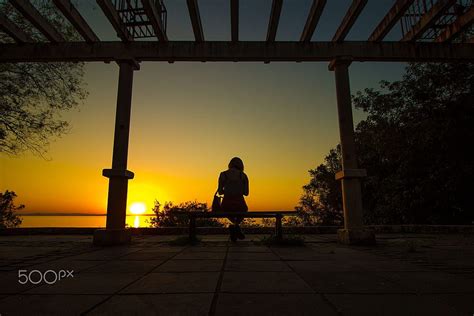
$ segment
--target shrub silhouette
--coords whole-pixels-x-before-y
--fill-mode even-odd
[[[173,202],[167,202],[163,205],[157,200],[155,200],[155,204],[153,210],[155,216],[150,218],[150,223],[152,227],[186,227],[189,223],[189,217],[182,212],[195,212],[210,211],[210,208],[206,205],[208,204],[195,201],[189,201],[177,204],[173,204]],[[216,219],[210,218],[196,218],[196,224],[201,227],[223,227],[223,223]]]
[[[22,223],[22,219],[15,212],[24,208],[24,205],[15,206],[13,201],[17,196],[14,192],[6,190],[4,193],[0,193],[0,228],[11,228],[18,227]]]

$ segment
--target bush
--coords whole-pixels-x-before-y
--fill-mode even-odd
[[[15,206],[13,202],[14,198],[18,196],[14,192],[6,190],[4,193],[0,193],[0,228],[11,228],[18,227],[22,223],[22,219],[15,212],[24,208],[24,205]]]
[[[155,204],[153,210],[155,217],[151,217],[150,221],[149,221],[152,227],[184,227],[189,225],[189,216],[184,213],[186,212],[210,212],[210,208],[208,208],[207,203],[202,203],[195,201],[189,201],[174,205],[172,202],[167,202],[162,206],[158,200],[155,200]],[[198,218],[196,221],[197,226],[204,227],[223,227],[223,224],[219,220],[211,218]]]

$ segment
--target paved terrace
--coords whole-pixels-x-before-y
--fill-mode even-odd
[[[337,244],[335,235],[304,235],[306,242],[304,247],[270,247],[257,243],[263,237],[258,235],[247,236],[246,241],[233,244],[224,235],[206,236],[198,246],[172,246],[167,242],[177,236],[149,236],[135,237],[131,245],[108,248],[93,247],[90,236],[0,236],[0,315],[10,315],[48,313],[97,315],[101,314],[216,315],[444,315],[474,315],[474,235],[394,234],[379,234],[377,247],[349,247]],[[46,271],[74,270],[74,278],[67,278],[53,284],[21,285],[18,281],[18,269]]]

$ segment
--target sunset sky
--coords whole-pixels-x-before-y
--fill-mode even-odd
[[[307,171],[321,163],[328,151],[339,142],[334,75],[327,70],[327,63],[173,63],[141,63],[141,71],[135,72],[133,96],[128,169],[135,173],[135,178],[129,182],[129,203],[144,202],[150,210],[154,200],[181,202],[191,199],[210,203],[216,187],[219,172],[225,170],[230,159],[235,156],[242,157],[250,182],[250,195],[247,200],[250,210],[290,210],[294,208],[302,191],[301,187],[310,180]],[[0,190],[14,190],[18,196],[17,202],[26,205],[25,212],[66,212],[105,213],[108,179],[101,175],[102,169],[111,167],[118,73],[117,64],[90,63],[85,66],[88,97],[78,109],[63,114],[73,127],[70,132],[51,144],[46,160],[28,153],[13,157],[0,155]],[[240,0],[240,40],[265,40],[272,0]],[[229,0],[200,0],[199,5],[206,40],[230,40]],[[401,77],[404,65],[393,63],[354,63],[350,69],[352,92],[377,85],[380,80],[395,80]],[[312,0],[288,0],[284,2],[276,41],[298,41]],[[168,36],[170,40],[194,40],[185,0],[167,0],[168,18]],[[348,36],[347,40],[365,40],[392,4],[392,0],[369,0],[368,5]],[[330,0],[312,39],[330,41],[350,4],[350,0]],[[102,40],[117,40],[116,36],[94,1],[80,1],[79,9]],[[385,40],[399,39],[398,24]],[[364,115],[356,111],[355,120],[360,120]]]

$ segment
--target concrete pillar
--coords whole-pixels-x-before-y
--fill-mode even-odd
[[[120,68],[119,77],[117,101],[114,140],[112,164],[112,169],[103,169],[103,175],[109,179],[107,210],[106,229],[97,230],[94,234],[94,244],[99,245],[113,245],[127,243],[131,241],[130,231],[125,229],[128,180],[134,177],[133,172],[127,170],[128,152],[130,122],[133,78],[133,71],[138,69],[138,64],[131,61],[122,61],[118,63]]]
[[[344,221],[344,229],[340,229],[338,232],[340,242],[348,244],[371,244],[375,243],[375,237],[374,232],[365,228],[363,222],[363,216],[361,186],[360,179],[366,175],[366,171],[358,168],[355,145],[350,86],[348,67],[351,63],[351,58],[339,58],[332,61],[329,66],[329,70],[334,71],[335,75],[340,139],[342,154],[342,170],[336,174],[336,179],[341,180],[343,201]]]

